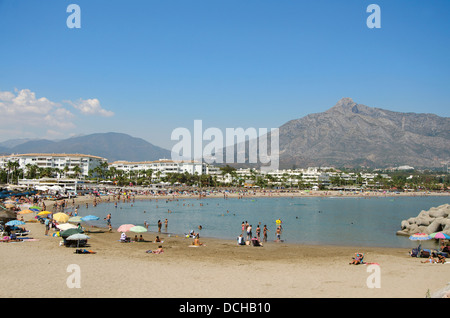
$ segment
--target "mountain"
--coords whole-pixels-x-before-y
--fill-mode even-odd
[[[20,139],[11,139],[6,141],[0,142],[0,147],[2,147],[1,149],[7,148],[11,148],[26,142],[34,139],[28,138],[22,138]]]
[[[364,105],[355,103],[351,98],[343,98],[334,106],[325,112],[312,114],[287,122],[279,128],[280,158],[280,165],[285,167],[300,166],[342,166],[353,167],[360,166],[383,167],[405,165],[416,167],[439,167],[450,158],[450,118],[429,114],[404,113],[369,107]]]
[[[343,98],[334,106],[324,112],[310,114],[304,117],[290,121],[279,127],[279,169],[301,168],[315,166],[327,167],[327,166],[352,168],[361,167],[382,168],[408,165],[417,168],[423,168],[442,167],[443,162],[448,162],[450,158],[450,118],[429,114],[404,113],[369,107],[364,105],[355,103],[351,98]],[[235,167],[249,167],[258,168],[262,164],[249,164],[249,154],[258,152],[259,139],[252,146],[247,140],[244,146],[246,162],[242,164],[229,164]],[[234,160],[238,163],[237,156],[244,151],[238,151],[238,146],[234,145]],[[222,149],[223,157],[231,148]],[[269,150],[271,141],[266,139]],[[259,138],[267,138],[266,135]]]
[[[150,161],[171,157],[171,152],[167,150],[154,145],[140,138],[133,137],[127,134],[110,132],[111,133],[98,133],[70,138],[58,141],[45,140],[45,139],[28,141],[7,149],[9,153],[17,153],[21,154],[26,153],[76,153],[93,155],[107,158],[109,162],[120,160],[135,161]]]

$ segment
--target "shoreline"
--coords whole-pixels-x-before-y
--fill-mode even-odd
[[[193,199],[197,200],[208,199],[237,199],[260,198],[299,198],[315,198],[319,197],[324,198],[374,198],[397,197],[417,197],[450,196],[450,193],[432,193],[420,195],[414,195],[411,193],[404,193],[403,195],[395,194],[387,195],[383,194],[377,195],[357,194],[350,194],[338,196],[335,191],[328,195],[318,193],[316,194],[302,194],[295,196],[291,193],[280,193],[276,196],[268,196],[259,193],[243,195],[239,193],[231,193],[224,198],[224,193],[215,193],[204,197],[200,197],[197,195],[166,195],[168,194],[160,195],[138,194],[133,196],[134,199],[139,201],[154,200],[178,200]],[[114,202],[112,193],[108,195],[98,196],[90,195],[73,198],[67,201],[74,199],[74,206],[81,204],[93,204],[94,200],[99,200],[98,204],[106,202]],[[377,246],[363,246],[341,245],[328,245],[331,247],[366,247],[391,248],[395,249],[401,247]],[[306,244],[299,242],[285,242],[283,243],[291,245],[314,246],[325,246],[322,244]],[[221,240],[234,241],[234,239],[229,238],[207,237],[203,237],[206,238]],[[49,200],[44,200],[45,205],[49,207],[57,201]],[[107,231],[109,230],[106,223],[104,226],[92,226]],[[183,237],[184,233],[166,233]],[[113,232],[118,229],[113,227]],[[331,191],[325,191],[329,193]]]

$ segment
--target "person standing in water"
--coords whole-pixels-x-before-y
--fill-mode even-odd
[[[267,242],[267,232],[269,231],[266,224],[265,226],[264,224],[263,233],[263,241],[266,242]]]

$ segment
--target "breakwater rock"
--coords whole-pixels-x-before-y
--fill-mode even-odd
[[[419,213],[417,217],[412,217],[408,219],[401,222],[401,230],[397,232],[397,235],[404,235],[408,236],[420,232],[430,234],[437,232],[442,232],[450,236],[450,204],[445,204],[440,206],[431,208],[427,211],[423,210]]]

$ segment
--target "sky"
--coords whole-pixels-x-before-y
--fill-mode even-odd
[[[0,0],[0,141],[16,138],[64,139],[73,136],[101,132],[119,132],[142,138],[156,145],[169,149],[175,142],[170,140],[173,130],[182,127],[193,130],[194,120],[202,120],[203,128],[276,128],[291,120],[329,109],[344,97],[351,97],[356,103],[402,112],[431,113],[447,117],[450,113],[450,1],[382,0],[190,0],[69,0]],[[369,28],[367,7],[373,3],[380,7],[381,28]],[[67,21],[74,11],[66,9],[72,3],[80,7],[80,28],[69,28]]]

